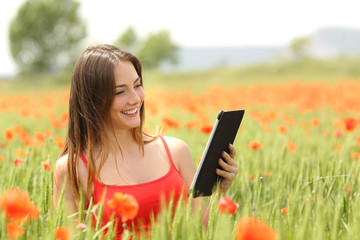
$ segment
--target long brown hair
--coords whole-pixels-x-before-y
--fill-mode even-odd
[[[79,58],[76,63],[73,72],[71,84],[69,106],[69,114],[68,131],[64,146],[61,152],[60,156],[68,155],[67,165],[68,177],[76,203],[77,205],[79,201],[81,188],[78,168],[80,153],[87,152],[88,164],[87,192],[85,194],[90,199],[92,182],[95,177],[99,179],[101,169],[109,153],[109,138],[105,133],[105,122],[110,119],[109,110],[114,98],[115,81],[114,70],[119,61],[128,61],[132,63],[140,79],[141,85],[143,85],[141,61],[135,56],[112,45],[104,44],[102,45],[88,47]],[[133,136],[143,152],[144,148],[144,134],[150,136],[143,132],[144,113],[144,102],[140,109],[140,125],[136,128],[132,129]],[[93,148],[95,144],[101,148],[101,157],[100,166],[97,170],[93,154]]]

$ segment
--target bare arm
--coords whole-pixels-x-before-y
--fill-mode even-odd
[[[53,203],[56,208],[64,185],[65,189],[64,190],[64,201],[63,206],[72,212],[73,212],[77,211],[76,206],[75,200],[73,196],[70,184],[67,180],[68,173],[67,172],[67,155],[65,155],[57,160],[56,165],[55,163],[53,182]]]
[[[166,140],[169,146],[175,164],[178,169],[183,180],[189,190],[196,171],[196,167],[189,148],[186,143],[178,139],[174,138],[168,138],[167,136]],[[224,160],[219,159],[219,164],[224,170],[217,169],[216,173],[223,178],[220,183],[220,193],[225,194],[230,187],[234,179],[238,172],[238,165],[234,160],[236,153],[235,148],[231,145],[229,145],[230,155],[224,152],[222,156]],[[201,208],[203,220],[203,224],[207,226],[210,208],[212,201],[212,197],[208,206],[207,207],[204,200],[201,196],[193,200],[194,204],[194,208],[202,207]]]

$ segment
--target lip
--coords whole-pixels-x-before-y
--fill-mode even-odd
[[[136,116],[138,114],[139,110],[139,108],[133,108],[134,109],[125,110],[125,111],[121,111],[121,113],[125,115],[125,116],[132,117]],[[133,113],[131,114],[123,113],[126,111],[132,111],[133,110],[135,109],[137,110]]]

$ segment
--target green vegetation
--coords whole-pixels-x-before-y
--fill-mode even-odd
[[[278,84],[292,81],[303,82],[319,81],[320,82],[332,82],[344,80],[358,80],[360,77],[360,57],[346,57],[329,60],[323,60],[307,59],[302,61],[292,62],[273,61],[273,62],[249,66],[228,68],[222,67],[202,71],[184,72],[162,72],[158,70],[144,69],[145,88],[150,88],[157,87],[172,90],[187,90],[200,93],[205,90],[214,85],[221,85],[225,87],[229,87],[233,85],[270,84]],[[18,89],[46,88],[44,89],[65,88],[70,88],[71,72],[66,71],[59,74],[53,75],[48,74],[33,76],[22,76],[12,80],[0,80],[0,91],[15,91]]]
[[[34,74],[56,72],[65,68],[74,63],[72,62],[77,53],[76,51],[81,41],[86,35],[86,27],[85,22],[79,17],[79,3],[72,0],[27,0],[19,9],[16,16],[12,21],[10,25],[9,40],[11,53],[21,73],[26,74]]]

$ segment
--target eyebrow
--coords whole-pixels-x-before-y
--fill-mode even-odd
[[[115,88],[121,87],[125,87],[126,85],[127,84],[122,84],[120,85],[116,85]],[[138,81],[140,81],[140,77],[139,77],[133,82],[136,83]]]

